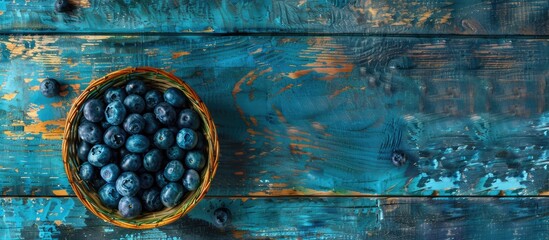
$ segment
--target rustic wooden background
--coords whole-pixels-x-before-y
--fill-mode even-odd
[[[77,0],[77,9],[68,13],[55,13],[53,0],[0,0],[0,238],[74,239],[80,237],[113,239],[128,238],[156,239],[160,238],[363,239],[368,237],[376,239],[549,239],[549,92],[549,2],[545,0],[471,0],[461,1],[279,0],[251,2],[228,0],[181,0],[133,1]],[[217,174],[206,198],[184,218],[169,226],[143,231],[121,229],[104,222],[88,212],[74,195],[65,175],[60,153],[65,117],[73,101],[92,80],[124,67],[145,65],[168,70],[187,81],[201,96],[208,106],[218,127],[222,153]],[[47,77],[56,78],[63,83],[61,96],[51,99],[43,98],[38,90],[40,81]],[[231,223],[222,229],[212,225],[212,212],[221,206],[232,211]],[[394,151],[403,151],[409,160],[402,166],[392,165],[390,157]]]

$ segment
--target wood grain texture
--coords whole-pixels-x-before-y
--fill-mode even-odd
[[[164,227],[148,230],[136,230],[124,229],[113,226],[88,213],[76,198],[0,198],[0,212],[3,217],[0,221],[0,234],[1,238],[52,239],[72,239],[76,237],[91,237],[105,239],[135,238],[152,239],[178,238],[187,239],[327,239],[409,239],[413,238],[432,239],[547,239],[549,235],[549,201],[545,198],[358,198],[341,197],[328,198],[318,197],[314,198],[271,198],[249,199],[206,198],[186,216],[173,224]],[[219,206],[231,210],[232,216],[230,224],[223,229],[213,226],[213,213]]]
[[[218,128],[221,147],[220,166],[208,195],[213,196],[367,195],[547,195],[549,190],[548,155],[547,151],[549,118],[546,105],[549,62],[549,41],[539,39],[411,38],[311,37],[193,37],[130,36],[30,36],[0,36],[0,165],[1,195],[67,196],[72,194],[63,170],[60,149],[65,116],[72,102],[91,80],[123,67],[146,65],[170,70],[189,83],[207,104]],[[61,97],[46,99],[38,91],[39,82],[47,76],[59,79],[63,83]],[[393,151],[403,151],[409,161],[397,168],[390,162]]]
[[[1,0],[0,5],[0,32],[77,32],[82,33],[91,32],[116,33],[139,32],[153,32],[176,33],[186,32],[217,33],[351,33],[384,34],[445,34],[482,35],[486,34],[509,35],[547,35],[549,31],[549,3],[544,0],[517,0],[417,1],[394,0],[386,1],[354,0],[298,0],[238,1],[228,0],[206,1],[199,0],[121,1],[89,0],[73,0],[79,8],[70,13],[58,13],[54,11],[54,2],[49,0],[38,0],[30,2],[23,0]]]

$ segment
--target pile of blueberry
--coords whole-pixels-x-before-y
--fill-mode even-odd
[[[196,190],[200,183],[200,172],[207,163],[203,153],[205,141],[204,136],[200,133],[201,121],[199,114],[189,107],[189,101],[181,91],[175,88],[170,88],[163,92],[153,89],[148,89],[142,80],[132,80],[123,87],[114,87],[107,90],[102,99],[89,99],[82,108],[84,118],[79,122],[78,133],[79,138],[78,157],[82,163],[79,167],[79,176],[97,189],[100,199],[105,206],[115,209],[125,218],[135,218],[145,211],[152,212],[176,206],[181,203],[186,192]]]

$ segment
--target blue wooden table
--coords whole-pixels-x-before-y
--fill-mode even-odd
[[[145,238],[194,239],[204,238],[239,239],[549,239],[549,22],[549,3],[545,0],[388,1],[338,0],[207,1],[197,0],[122,1],[76,0],[74,12],[55,13],[53,0],[0,0],[0,238],[91,239]],[[102,221],[86,210],[75,196],[64,172],[61,156],[61,145],[66,115],[75,99],[92,80],[127,66],[153,66],[172,72],[189,83],[207,104],[217,125],[221,148],[218,172],[206,197],[189,214],[173,224],[152,230],[131,230],[119,228]],[[63,82],[61,96],[49,100],[41,96],[38,84],[48,76]],[[232,215],[230,224],[224,227],[213,226],[213,211],[221,207],[229,209]],[[400,167],[391,161],[396,152],[407,158]]]

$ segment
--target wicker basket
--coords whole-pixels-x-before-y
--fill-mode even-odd
[[[174,222],[193,208],[205,195],[215,174],[218,162],[219,148],[215,125],[206,106],[190,86],[172,74],[159,69],[148,67],[139,67],[135,68],[128,68],[113,72],[91,83],[76,100],[69,112],[67,117],[62,147],[62,155],[67,176],[72,187],[77,196],[87,209],[100,218],[120,227],[136,229],[147,229],[162,226]],[[205,156],[208,160],[201,174],[202,181],[197,190],[186,194],[182,203],[175,207],[166,209],[156,212],[146,213],[135,219],[125,219],[115,210],[103,206],[97,193],[92,186],[79,178],[78,168],[81,163],[77,156],[78,137],[77,132],[78,124],[83,115],[80,111],[83,104],[89,99],[102,97],[104,92],[110,87],[123,85],[131,79],[142,79],[148,87],[160,90],[164,90],[170,87],[175,87],[183,91],[190,101],[192,106],[199,114],[203,122],[201,132],[202,130],[206,140]]]

